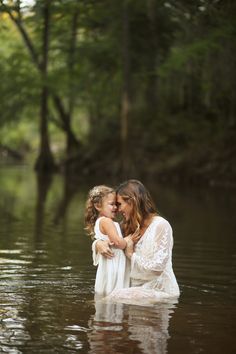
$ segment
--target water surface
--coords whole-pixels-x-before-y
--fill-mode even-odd
[[[91,243],[83,229],[83,218],[84,204],[88,188],[99,181],[87,183],[58,176],[46,179],[39,178],[27,168],[2,167],[0,173],[0,353],[27,353],[31,354],[70,353],[154,353],[187,353],[235,353],[236,289],[235,279],[236,271],[235,208],[236,190],[162,186],[152,182],[147,184],[162,215],[170,221],[174,230],[174,238],[175,242],[173,256],[174,269],[181,289],[181,296],[178,304],[163,304],[152,306],[140,306],[116,304],[102,305],[93,301],[93,289],[96,269],[91,265]]]

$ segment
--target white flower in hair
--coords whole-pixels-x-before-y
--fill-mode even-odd
[[[92,198],[96,197],[100,195],[100,188],[98,187],[94,187],[90,192],[90,197]]]

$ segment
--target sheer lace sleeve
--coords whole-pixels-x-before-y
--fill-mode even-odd
[[[139,252],[134,252],[131,261],[131,266],[140,269],[140,271],[155,271],[162,272],[165,267],[168,260],[171,255],[172,246],[173,242],[172,235],[172,229],[169,223],[165,220],[162,222],[157,224],[151,232],[153,233],[153,236],[147,239],[149,243],[146,247],[142,245],[140,246],[141,250],[140,255]]]

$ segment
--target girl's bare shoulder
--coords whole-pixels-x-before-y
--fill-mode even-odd
[[[107,225],[109,225],[114,224],[113,220],[111,218],[104,216],[103,215],[100,219],[100,224]]]

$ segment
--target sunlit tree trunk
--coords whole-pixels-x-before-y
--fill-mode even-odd
[[[50,0],[45,0],[43,11],[44,24],[43,31],[43,39],[42,62],[41,67],[42,79],[43,83],[42,86],[41,97],[40,120],[40,151],[35,165],[35,169],[40,172],[47,172],[55,170],[55,165],[53,157],[50,148],[48,128],[48,91],[47,80],[48,58],[49,41],[50,21]]]

